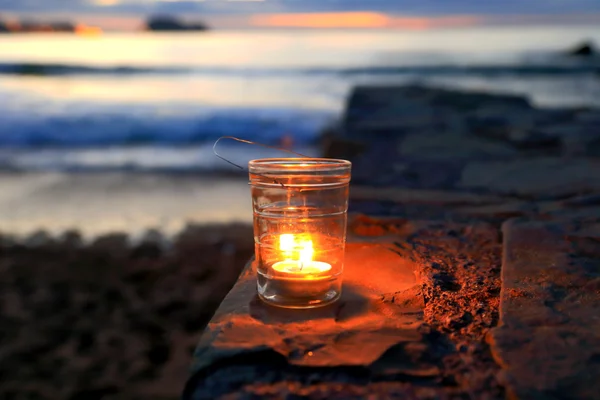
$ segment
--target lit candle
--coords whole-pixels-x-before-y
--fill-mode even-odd
[[[303,265],[299,265],[298,261],[282,261],[274,264],[273,267],[274,271],[294,277],[305,277],[310,278],[311,275],[320,274],[327,272],[331,269],[331,265],[327,263],[323,262],[312,261],[308,263]]]
[[[285,260],[275,263],[272,267],[275,272],[290,278],[311,279],[315,279],[314,275],[322,275],[331,270],[331,265],[327,263],[313,260],[314,254],[314,250],[312,241],[308,235],[281,234],[279,238],[279,248]]]

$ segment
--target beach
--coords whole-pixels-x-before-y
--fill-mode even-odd
[[[52,399],[125,398],[178,399],[187,377],[191,355],[200,332],[253,252],[253,241],[249,187],[244,173],[227,176],[201,174],[99,173],[21,172],[0,174],[0,284],[2,295],[1,397],[29,395]]]
[[[495,28],[425,32],[213,32],[206,34],[110,34],[93,40],[65,35],[0,37],[0,235],[1,346],[0,398],[110,398],[175,399],[181,396],[200,334],[254,252],[251,203],[247,172],[224,162],[212,152],[217,138],[230,135],[315,156],[357,157],[351,190],[350,212],[402,219],[402,235],[421,232],[418,218],[433,220],[417,243],[424,246],[451,238],[444,246],[446,264],[428,269],[424,287],[451,300],[439,307],[431,304],[425,314],[433,328],[467,344],[474,354],[466,370],[448,367],[448,377],[462,379],[481,362],[492,377],[497,368],[482,341],[483,332],[497,324],[501,245],[496,229],[507,217],[565,217],[592,218],[597,209],[597,169],[600,86],[598,59],[569,58],[564,51],[583,38],[600,39],[597,27],[534,27],[521,29]],[[462,294],[432,275],[457,273],[452,263],[464,239],[474,248],[458,277],[469,288],[480,276],[468,275],[471,263],[485,263],[488,316],[465,322],[452,302],[455,297],[470,307],[475,289]],[[235,143],[223,143],[218,152],[244,168],[250,159],[287,155],[281,152]],[[494,375],[492,392],[486,380],[478,389],[492,398],[502,392]],[[489,224],[482,229],[449,224],[449,219]],[[387,221],[376,229],[397,229]],[[336,138],[323,147],[324,136]],[[448,363],[460,356],[451,352]]]

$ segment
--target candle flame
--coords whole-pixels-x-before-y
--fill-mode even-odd
[[[303,265],[312,261],[314,253],[313,245],[312,241],[308,235],[281,234],[279,247],[286,258],[286,260],[298,260],[302,266]]]

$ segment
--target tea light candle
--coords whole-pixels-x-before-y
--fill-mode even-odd
[[[304,263],[297,261],[288,260],[275,263],[272,268],[276,272],[287,276],[291,278],[303,278],[310,279],[313,275],[317,275],[325,273],[331,270],[331,265],[325,262],[311,261]]]
[[[326,262],[316,261],[313,260],[314,252],[312,238],[307,234],[281,234],[279,237],[279,248],[281,256],[285,260],[277,262],[272,265],[272,274],[275,279],[272,284],[276,287],[278,291],[294,298],[310,298],[315,296],[324,291],[327,291],[328,283],[331,278],[330,273],[332,269],[332,265]]]

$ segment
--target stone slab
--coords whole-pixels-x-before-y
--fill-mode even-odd
[[[328,309],[312,310],[305,312],[268,308],[256,299],[255,275],[251,263],[214,317],[199,345],[192,374],[186,386],[184,399],[311,398],[342,399],[384,398],[413,398],[417,399],[462,398],[502,399],[505,392],[496,379],[499,368],[482,338],[498,321],[498,295],[500,291],[500,240],[496,226],[486,223],[468,224],[427,219],[375,218],[362,215],[349,215],[346,279],[347,290],[340,303]]]
[[[502,282],[500,310],[500,326],[492,330],[489,336],[494,357],[503,368],[500,379],[505,383],[508,397],[512,399],[596,399],[600,391],[600,243],[594,240],[597,235],[597,225],[571,224],[560,222],[529,222],[514,218],[503,225],[504,236]]]
[[[391,294],[408,290],[415,286],[417,265],[413,261],[401,256],[392,243],[359,242],[347,244],[343,291],[339,301],[329,306],[310,310],[281,309],[269,306],[258,299],[256,288],[256,266],[254,262],[249,263],[233,289],[225,299],[201,338],[194,357],[193,370],[197,376],[213,372],[220,367],[245,363],[257,366],[265,359],[280,360],[269,365],[271,369],[279,363],[289,366],[308,368],[354,367],[369,370],[372,374],[393,372],[421,377],[434,376],[440,372],[435,365],[419,362],[413,363],[410,356],[386,358],[390,352],[410,352],[416,349],[420,352],[427,350],[420,344],[423,340],[421,332],[423,299],[415,290],[415,298],[398,304],[384,300]],[[192,379],[195,390],[202,385]]]
[[[388,348],[399,342],[420,339],[415,329],[419,324],[419,310],[390,307],[381,301],[383,295],[407,289],[416,284],[415,268],[411,261],[402,258],[384,244],[349,243],[347,251],[342,298],[332,306],[308,310],[293,310],[270,307],[258,299],[256,291],[256,265],[252,261],[217,311],[201,341],[196,356],[196,368],[211,365],[217,359],[238,352],[250,351],[266,347],[271,348],[283,355],[293,364],[312,366],[337,365],[366,365],[371,363]],[[336,345],[323,347],[318,344],[325,343],[331,336],[337,336]]]

